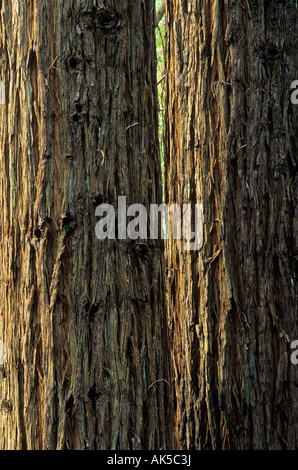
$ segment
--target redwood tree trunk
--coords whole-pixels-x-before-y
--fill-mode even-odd
[[[1,62],[0,78],[5,84],[5,104],[0,107],[0,172],[1,256],[0,339],[5,345],[5,362],[1,367],[0,392],[1,399],[0,432],[0,449],[164,449],[172,446],[170,371],[163,275],[163,251],[158,242],[99,241],[95,235],[95,207],[104,201],[116,206],[118,195],[127,196],[127,203],[161,203],[161,186],[156,113],[156,75],[153,0],[120,1],[35,0],[26,2],[0,1],[0,40]]]
[[[290,363],[290,343],[297,338],[297,283],[295,267],[297,252],[297,181],[294,176],[297,163],[297,108],[290,101],[291,83],[296,79],[297,49],[293,42],[296,36],[297,2],[214,0],[181,1],[166,0],[167,34],[166,78],[167,82],[166,148],[167,198],[168,202],[204,204],[204,244],[201,252],[184,252],[176,241],[170,241],[168,256],[169,306],[174,342],[173,354],[177,410],[176,423],[177,436],[182,448],[210,449],[294,449],[298,445],[297,380],[297,367]]]

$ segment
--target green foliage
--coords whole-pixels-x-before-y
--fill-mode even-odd
[[[157,77],[158,89],[159,111],[159,134],[160,150],[161,160],[162,176],[163,190],[165,178],[164,171],[164,117],[165,95],[165,22],[164,17],[156,28],[156,41],[157,63]],[[163,0],[156,0],[156,10],[157,10],[162,1]]]

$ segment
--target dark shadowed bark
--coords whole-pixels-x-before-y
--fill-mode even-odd
[[[1,164],[0,187],[0,245],[1,257],[0,338],[5,344],[5,364],[1,366],[0,392],[1,396],[0,449],[164,449],[172,446],[171,404],[169,350],[164,292],[162,247],[156,242],[99,241],[95,235],[95,207],[103,202],[117,206],[117,196],[126,195],[128,204],[161,202],[161,186],[156,113],[156,77],[153,0],[119,1],[33,0],[28,2],[0,1],[0,80],[5,82],[6,103],[0,107],[0,154]]]
[[[165,3],[168,32],[166,77],[167,85],[166,146],[167,200],[173,203],[204,203],[204,244],[201,252],[184,252],[178,242],[170,242],[168,251],[169,311],[173,328],[175,380],[177,412],[176,421],[177,437],[182,448],[212,449],[294,449],[297,445],[297,367],[290,363],[290,342],[297,338],[297,283],[295,265],[297,254],[297,109],[290,101],[291,84],[296,78],[297,48],[294,44],[297,33],[297,1],[192,1],[169,0]]]

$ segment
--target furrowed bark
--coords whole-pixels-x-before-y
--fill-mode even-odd
[[[177,242],[170,241],[167,258],[168,268],[169,314],[172,324],[174,346],[173,353],[177,410],[176,432],[181,448],[212,449],[297,449],[297,369],[290,361],[290,343],[297,338],[297,221],[297,180],[295,176],[297,165],[297,108],[290,101],[290,85],[296,78],[297,48],[292,45],[296,34],[297,6],[295,1],[251,1],[247,2],[199,0],[195,2],[168,0],[166,6],[167,39],[166,74],[167,91],[165,124],[166,128],[165,147],[167,184],[167,203],[204,203],[204,245],[201,252],[185,252]]]
[[[117,196],[127,196],[127,203],[161,203],[161,181],[158,142],[154,21],[155,13],[153,0],[122,1],[33,0],[29,2],[0,2],[0,39],[1,63],[0,78],[5,84],[5,105],[0,106],[1,197],[0,202],[1,226],[0,245],[1,257],[0,338],[5,344],[5,364],[1,366],[0,394],[1,398],[0,433],[0,449],[165,449],[172,446],[171,378],[163,277],[164,266],[162,245],[156,242],[99,241],[95,235],[95,207],[104,202],[117,206]]]

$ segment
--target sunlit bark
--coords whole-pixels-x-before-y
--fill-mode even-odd
[[[181,447],[203,449],[297,449],[297,371],[290,361],[290,342],[297,337],[297,283],[295,267],[297,247],[297,182],[294,177],[297,159],[297,108],[290,101],[291,83],[296,78],[297,50],[295,46],[297,5],[294,0],[284,2],[272,1],[198,0],[194,1],[166,0],[167,41],[166,72],[167,91],[165,124],[166,128],[165,147],[168,203],[204,203],[204,245],[201,252],[184,252],[178,242],[170,242],[168,256],[169,306],[174,342],[173,353],[177,409],[176,424],[177,436]]]
[[[116,206],[118,194],[127,196],[128,203],[161,203],[161,180],[158,153],[154,8],[153,0],[119,1],[34,0],[30,1],[0,1],[0,79],[5,83],[6,103],[0,107],[0,212],[1,216],[0,247],[1,255],[0,338],[5,344],[5,363],[1,367],[0,392],[1,399],[0,449],[164,449],[172,446],[170,372],[163,274],[163,251],[158,242],[99,241],[95,235],[95,207],[105,201]]]

